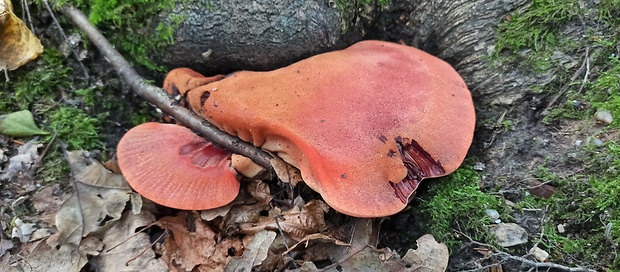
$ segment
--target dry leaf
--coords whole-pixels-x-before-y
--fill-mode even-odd
[[[415,250],[410,249],[402,259],[409,262],[418,269],[412,271],[429,272],[435,272],[444,271],[447,269],[449,257],[449,252],[447,246],[442,243],[437,243],[433,236],[430,234],[426,234],[415,241],[419,247]]]
[[[120,218],[121,214],[130,198],[131,189],[121,175],[111,173],[98,162],[88,156],[87,152],[80,151],[66,152],[72,174],[75,179],[76,193],[64,202],[56,216],[56,226],[59,231],[47,241],[52,246],[68,243],[79,245],[82,238],[93,232],[105,229],[113,222]]]
[[[224,206],[218,208],[200,211],[200,216],[205,220],[210,222],[219,217],[223,218],[224,220],[218,222],[218,226],[223,229],[226,229],[238,223],[251,223],[258,222],[261,217],[260,214],[266,212],[270,209],[270,203],[273,198],[270,192],[269,185],[265,182],[258,180],[253,180],[248,183],[244,183],[242,189],[236,198],[230,203]]]
[[[6,254],[0,261],[0,267],[6,267],[11,272],[55,272],[80,271],[88,261],[86,256],[80,255],[80,251],[77,246],[71,244],[61,245],[58,249],[51,247],[42,241],[24,244],[19,255],[14,255]]]
[[[171,217],[165,217],[157,221],[157,225],[166,230],[168,234],[162,246],[161,251],[162,258],[168,265],[171,271],[222,271],[232,256],[229,256],[229,252],[243,252],[243,245],[239,239],[230,237],[224,239],[219,243],[215,241],[216,234],[200,217],[197,213],[185,212],[180,212],[179,216]]]
[[[347,228],[353,232],[348,235],[350,239],[348,244],[343,243],[333,238],[321,235],[311,235],[303,241],[292,247],[297,247],[301,244],[308,243],[304,252],[304,260],[299,268],[286,271],[318,271],[315,262],[320,261],[324,265],[326,261],[336,261],[330,265],[319,270],[322,271],[337,272],[342,271],[381,271],[385,272],[422,271],[440,271],[438,270],[424,270],[428,267],[417,266],[398,258],[398,254],[388,248],[380,249],[375,249],[379,227],[378,220],[358,218],[351,222]]]
[[[13,9],[10,0],[1,0],[0,5],[0,70],[4,69],[13,70],[36,58],[43,51],[43,47],[38,39],[25,25],[18,17],[13,14]]]
[[[149,235],[146,232],[136,233],[136,231],[154,222],[156,217],[149,212],[144,210],[139,214],[134,214],[130,212],[125,212],[122,216],[120,220],[115,222],[112,227],[101,234],[103,244],[104,248],[99,255],[91,258],[90,262],[101,271],[142,271],[161,272],[168,271],[167,265],[161,258],[157,258],[155,252],[151,249],[151,243]]]
[[[309,243],[312,241],[316,241],[327,242],[330,244],[340,246],[350,246],[350,244],[343,242],[339,240],[320,233],[314,233],[316,234],[311,234],[305,237],[292,246],[286,251],[282,254],[287,254],[291,251],[295,250],[298,246],[302,245],[306,248],[310,248]]]
[[[273,197],[270,191],[269,186],[267,183],[259,180],[255,180],[251,181],[247,188],[247,190],[251,196],[255,199],[260,203],[262,203],[266,204],[270,203],[273,198]]]
[[[2,239],[4,240],[0,240],[0,257],[2,257],[8,250],[12,249],[14,245],[12,241],[10,240]]]
[[[252,271],[252,268],[256,266],[260,266],[265,259],[266,259],[268,255],[269,249],[276,237],[276,233],[272,231],[268,231],[264,230],[257,233],[251,241],[244,251],[242,256],[231,259],[226,266],[224,270],[228,272],[241,271]]]
[[[55,220],[56,214],[62,205],[70,195],[61,190],[59,184],[55,184],[46,186],[37,191],[31,199],[31,202],[36,210],[39,212],[37,218],[51,226],[55,224]]]
[[[312,200],[301,208],[295,206],[289,210],[280,213],[276,207],[270,211],[270,216],[261,216],[259,222],[240,223],[239,227],[242,233],[252,235],[264,229],[271,230],[281,230],[287,234],[293,239],[298,241],[311,234],[320,232],[325,228],[324,213],[328,211],[329,207],[323,202],[319,200]],[[276,217],[278,221],[276,223]]]
[[[272,159],[270,159],[270,162],[274,171],[279,179],[286,183],[290,183],[292,187],[295,187],[298,183],[303,181],[301,176],[301,172],[296,168],[289,164],[285,162],[279,157],[272,154]]]
[[[34,228],[36,224],[32,223],[24,223],[21,219],[17,218],[14,223],[15,225],[13,228],[11,238],[17,238],[23,243],[24,243],[30,240],[31,235],[35,230],[35,228]]]
[[[18,148],[18,154],[10,158],[8,166],[1,172],[5,172],[0,176],[0,181],[4,180],[19,183],[26,192],[32,191],[36,189],[33,178],[40,163],[40,156],[37,149],[42,146],[34,140],[31,140]]]

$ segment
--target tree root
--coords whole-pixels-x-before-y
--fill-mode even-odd
[[[88,36],[92,43],[96,46],[135,93],[150,103],[161,109],[165,113],[177,120],[180,123],[200,134],[207,139],[230,151],[247,157],[259,165],[267,169],[271,169],[270,159],[272,157],[265,152],[249,143],[243,141],[220,130],[216,127],[195,115],[189,110],[176,104],[176,102],[168,96],[166,92],[160,88],[146,82],[133,68],[129,63],[89,21],[85,15],[79,10],[73,7],[66,5],[61,8],[61,12],[66,16],[80,29]]]

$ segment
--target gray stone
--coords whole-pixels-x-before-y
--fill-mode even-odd
[[[490,227],[490,231],[496,238],[499,245],[503,247],[509,247],[513,246],[527,243],[528,239],[528,234],[524,228],[514,223],[501,223]]]

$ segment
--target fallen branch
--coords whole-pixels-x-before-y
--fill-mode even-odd
[[[458,230],[453,230],[458,234],[468,239],[470,243],[486,247],[491,250],[496,252],[491,254],[484,257],[483,260],[487,260],[497,258],[499,259],[500,263],[504,263],[510,260],[514,261],[519,262],[524,266],[530,268],[528,271],[536,271],[553,269],[555,270],[571,272],[597,272],[594,270],[582,267],[570,267],[554,263],[548,262],[539,262],[528,259],[524,257],[514,256],[505,252],[501,251],[495,247],[489,244],[482,243],[475,240],[463,232]],[[488,268],[496,266],[497,264],[492,265],[464,271],[462,272],[471,272],[486,271]]]
[[[170,98],[165,91],[160,88],[146,82],[133,68],[129,63],[88,20],[84,14],[79,10],[73,7],[67,5],[62,7],[61,11],[66,16],[79,28],[83,31],[106,58],[135,93],[150,103],[158,107],[165,113],[172,117],[180,123],[200,134],[207,139],[234,153],[246,156],[259,165],[267,169],[271,168],[270,160],[271,156],[250,144],[226,133],[209,123],[193,114],[190,110],[177,105],[175,101]]]

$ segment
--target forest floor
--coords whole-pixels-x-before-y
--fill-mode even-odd
[[[136,258],[132,265],[164,270],[174,261],[178,267],[223,268],[232,257],[240,255],[252,238],[275,241],[269,234],[258,235],[257,227],[295,232],[298,227],[274,226],[271,215],[286,216],[321,213],[320,219],[311,217],[306,226],[312,230],[319,228],[324,236],[309,238],[311,245],[295,244],[299,255],[289,254],[294,259],[318,260],[321,253],[340,250],[332,239],[349,240],[354,236],[392,251],[368,252],[380,261],[386,254],[404,256],[425,233],[448,245],[450,252],[449,270],[487,271],[543,269],[566,272],[570,266],[599,271],[620,271],[618,245],[620,241],[620,139],[620,0],[598,1],[594,10],[578,1],[537,1],[510,15],[498,26],[496,51],[489,61],[549,76],[550,80],[530,90],[499,117],[478,121],[473,147],[461,168],[448,177],[424,182],[406,210],[381,221],[380,231],[377,225],[331,212],[321,215],[324,207],[318,196],[304,187],[296,188],[303,200],[274,206],[265,194],[280,197],[288,192],[280,184],[248,183],[245,196],[240,197],[237,208],[210,214],[181,212],[154,205],[136,195],[113,174],[98,164],[114,158],[116,144],[129,128],[147,121],[161,121],[163,115],[132,93],[93,45],[62,15],[56,14],[72,46],[68,47],[53,22],[52,16],[43,6],[31,8],[35,31],[45,46],[43,54],[36,60],[8,74],[11,81],[0,83],[0,116],[29,109],[38,127],[50,134],[31,137],[11,137],[0,134],[0,220],[3,232],[0,236],[0,271],[6,265],[32,269],[52,265],[94,271],[106,266],[111,271]],[[130,58],[144,77],[160,85],[165,72],[147,59],[118,30],[132,29],[128,24],[115,22],[119,17],[98,18],[106,36]],[[235,240],[224,236],[190,245],[216,249],[208,254],[184,259],[171,253],[175,251],[190,255],[191,248],[174,248],[170,243],[140,257],[143,251],[164,232],[173,233],[177,240],[198,238],[178,234],[187,228],[200,229],[210,236],[234,233]],[[236,230],[227,229],[235,219],[252,216],[271,219],[250,227],[235,221]],[[509,239],[517,244],[508,246],[492,232],[499,227],[510,227]],[[146,234],[124,243],[135,230],[157,221]],[[80,205],[81,222],[67,223],[76,209]],[[305,230],[293,239],[298,241],[313,231]],[[281,260],[269,262],[270,267],[284,267]],[[370,265],[353,262],[348,268]],[[76,248],[62,246],[71,242],[79,244]],[[207,264],[203,258],[218,259]],[[121,245],[116,253],[109,248]],[[66,151],[82,150],[88,153]]]

